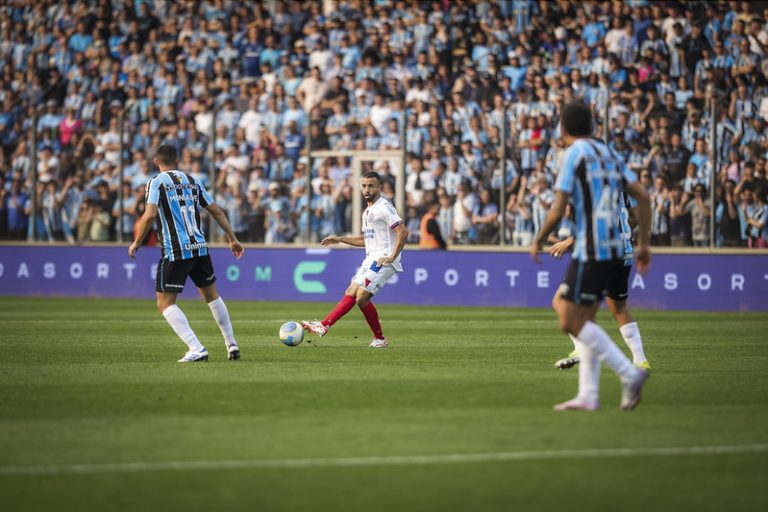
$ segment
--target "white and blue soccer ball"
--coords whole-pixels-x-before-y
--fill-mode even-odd
[[[297,322],[290,321],[283,324],[280,329],[279,334],[280,339],[286,346],[297,346],[304,340],[304,330],[302,325]]]

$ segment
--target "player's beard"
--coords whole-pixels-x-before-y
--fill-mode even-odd
[[[364,197],[367,203],[370,205],[376,202],[381,195],[380,190],[378,193],[369,195],[363,194]]]

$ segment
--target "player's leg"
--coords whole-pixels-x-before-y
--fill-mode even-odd
[[[240,349],[234,336],[232,324],[227,307],[217,290],[216,281],[211,258],[209,255],[197,258],[196,264],[191,270],[189,275],[197,287],[200,294],[207,304],[222,334],[227,350],[229,360],[238,360],[240,357]]]
[[[577,410],[586,410],[590,411],[599,409],[599,394],[600,362],[596,352],[588,345],[563,328],[569,336],[574,345],[574,353],[577,354],[579,381],[577,397],[554,406],[556,411]],[[553,301],[553,307],[561,320],[561,327],[563,323],[564,306],[565,299],[556,295]],[[597,304],[589,309],[585,308],[579,311],[587,315],[582,321],[593,320],[597,309]]]
[[[645,354],[641,334],[637,323],[627,308],[626,300],[617,300],[607,297],[606,301],[609,309],[616,320],[621,334],[625,343],[632,353],[633,359],[633,364],[637,367],[649,370],[650,365]]]
[[[555,366],[558,369],[565,370],[571,368],[580,363],[579,354],[579,342],[574,336],[569,334],[569,337],[573,344],[573,349],[566,357],[556,361]],[[557,310],[555,304],[558,299],[558,293],[557,290],[552,300],[552,306],[553,310]]]
[[[356,295],[359,285],[353,281],[345,291],[343,297],[322,321],[302,321],[301,323],[305,330],[307,330],[321,337],[324,336],[333,325],[353,308],[356,302]]]
[[[208,354],[205,348],[200,342],[196,335],[190,326],[185,314],[176,304],[177,293],[173,292],[167,292],[157,291],[157,306],[161,313],[177,335],[187,346],[188,350],[184,357],[178,362],[188,362],[207,361]]]
[[[204,287],[198,288],[200,295],[206,302],[223,336],[228,355],[228,360],[236,360],[240,359],[240,348],[235,338],[232,325],[227,306],[220,296],[215,283]]]
[[[190,260],[172,261],[161,259],[158,265],[156,277],[157,307],[177,335],[188,346],[188,351],[179,362],[207,361],[208,353],[191,328],[185,314],[176,304],[177,296],[182,290],[190,269],[194,263]]]
[[[373,336],[369,346],[375,348],[387,348],[388,342],[383,334],[379,319],[378,312],[371,299],[375,295],[376,295],[397,272],[392,265],[387,265],[380,267],[372,265],[366,269],[358,280],[359,287],[356,296],[356,301],[364,316],[372,332]]]
[[[594,320],[603,292],[609,279],[620,269],[613,262],[587,263],[572,261],[566,276],[566,280],[560,288],[560,299],[555,304],[561,328],[564,332],[575,335],[585,346],[590,348],[599,359],[607,364],[620,378],[623,390],[622,399],[622,409],[629,410],[635,407],[639,401],[643,385],[647,377],[647,372],[635,368],[610,337]]]
[[[625,265],[610,281],[606,289],[606,302],[609,310],[617,322],[624,341],[632,353],[634,366],[649,370],[650,366],[644,353],[643,344],[638,325],[627,307],[627,301],[629,290],[629,279],[632,265]]]
[[[357,289],[356,302],[364,316],[372,332],[373,336],[369,346],[376,348],[387,348],[388,342],[383,334],[379,319],[378,312],[371,299],[374,295],[368,290],[362,286]]]

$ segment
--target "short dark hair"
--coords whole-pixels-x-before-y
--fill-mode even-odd
[[[369,171],[365,173],[364,173],[362,177],[363,178],[375,179],[381,184],[382,184],[382,180],[380,174],[377,172],[373,171]]]
[[[168,144],[163,144],[158,147],[156,153],[156,158],[158,162],[163,165],[174,165],[178,158],[178,153],[176,147],[172,145]]]
[[[563,109],[561,117],[561,123],[564,130],[570,135],[574,137],[586,137],[590,135],[592,131],[592,114],[590,109],[585,103],[579,102],[574,102],[569,104]]]

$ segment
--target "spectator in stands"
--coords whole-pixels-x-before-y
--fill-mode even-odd
[[[744,212],[746,223],[748,246],[750,248],[764,248],[768,247],[768,207],[766,204],[765,190],[761,187],[752,192],[753,201],[750,208],[746,205]]]
[[[425,162],[409,188],[421,213],[438,201],[456,206],[460,180],[469,182],[461,201],[487,188],[499,208],[499,188],[505,188],[508,210],[502,218],[519,220],[511,230],[520,241],[540,212],[536,194],[520,196],[514,176],[502,185],[498,162],[503,141],[512,168],[536,187],[543,176],[550,188],[556,166],[558,113],[565,103],[580,98],[595,108],[596,132],[636,170],[647,169],[651,180],[663,175],[669,188],[681,185],[695,203],[696,182],[709,186],[713,169],[727,177],[716,181],[715,197],[727,201],[727,178],[736,182],[733,192],[739,202],[746,186],[755,189],[755,176],[742,180],[738,172],[767,155],[768,78],[764,72],[767,13],[746,2],[736,9],[710,2],[703,6],[596,4],[585,10],[574,4],[531,0],[513,8],[498,2],[396,3],[389,9],[374,3],[218,3],[211,9],[194,2],[120,2],[110,5],[76,3],[76,8],[24,10],[25,24],[7,24],[1,50],[0,170],[6,167],[4,204],[17,180],[25,202],[31,193],[31,151],[38,151],[38,180],[62,184],[58,203],[48,199],[47,209],[58,207],[65,239],[74,242],[81,195],[95,192],[98,182],[106,181],[112,197],[119,187],[119,132],[124,132],[127,150],[122,159],[133,192],[155,173],[140,152],[166,141],[181,147],[183,169],[218,188],[221,182],[248,212],[268,195],[260,181],[274,178],[291,190],[308,135],[310,150],[400,148],[404,130],[406,150]],[[335,219],[348,225],[349,209],[345,181],[351,166],[336,161],[331,173]],[[711,89],[730,101],[716,114],[716,162],[708,151]],[[317,205],[321,190],[313,185],[307,222],[320,229]],[[657,207],[656,237],[662,244],[670,231]],[[3,207],[7,222],[23,225],[21,217]],[[695,181],[685,174],[690,161],[696,166]],[[728,210],[720,201],[709,219]],[[659,192],[654,196],[655,206],[669,203]],[[65,185],[79,172],[82,185]],[[117,222],[109,226],[109,239],[116,238]],[[251,173],[260,166],[264,175],[252,181]],[[37,148],[31,147],[33,129],[38,130]],[[446,194],[430,193],[434,181]],[[215,149],[211,147],[214,122],[217,128]],[[44,106],[33,127],[36,105]],[[122,107],[126,124],[116,126]],[[463,222],[457,210],[452,222]],[[710,242],[725,243],[724,235]]]
[[[10,240],[21,240],[27,238],[28,215],[25,211],[25,207],[29,201],[27,195],[23,190],[21,179],[14,179],[11,183],[10,190],[3,196],[3,209],[6,213],[8,233]]]
[[[477,234],[477,243],[484,244],[493,244],[498,243],[499,229],[498,217],[499,213],[497,205],[493,202],[488,188],[480,191],[479,203],[472,217],[472,221]]]
[[[478,205],[478,198],[472,191],[468,180],[465,180],[459,185],[453,210],[453,231],[454,243],[461,244],[467,244],[476,240],[476,233],[473,229],[472,216]]]

